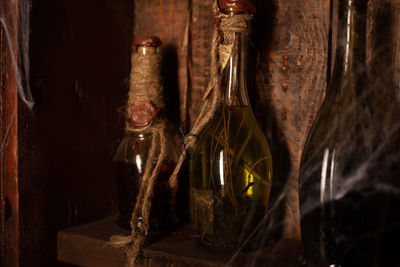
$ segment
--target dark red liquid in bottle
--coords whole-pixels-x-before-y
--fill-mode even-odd
[[[150,214],[150,230],[161,230],[170,227],[176,223],[176,216],[174,210],[174,195],[169,187],[168,180],[174,169],[175,164],[166,164],[163,165],[154,185],[152,202]],[[130,230],[131,228],[130,222],[142,181],[142,175],[136,164],[118,162],[118,182],[119,204],[119,215],[117,221],[119,225],[123,228]]]

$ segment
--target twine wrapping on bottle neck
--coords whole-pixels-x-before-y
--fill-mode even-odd
[[[137,128],[132,126],[129,120],[132,115],[132,105],[143,102],[149,102],[158,109],[164,108],[162,79],[160,75],[160,68],[161,56],[158,54],[145,54],[147,55],[133,53],[131,63],[132,65],[130,77],[130,89],[128,93],[128,100],[126,108],[126,131],[144,131],[147,127]]]
[[[211,57],[211,72],[209,84],[204,94],[200,113],[189,133],[184,138],[181,155],[174,170],[169,180],[169,184],[171,188],[176,188],[178,183],[177,179],[178,175],[188,151],[194,148],[197,141],[197,137],[214,115],[222,98],[221,77],[224,70],[232,53],[234,40],[236,31],[247,34],[251,31],[249,25],[253,15],[243,14],[237,14],[230,16],[221,12],[218,5],[218,1],[216,0],[213,5],[214,13],[215,18],[220,22],[215,28],[212,36]],[[223,40],[221,43],[221,36]]]
[[[126,132],[142,132],[151,134],[151,144],[148,156],[146,162],[141,184],[135,205],[132,214],[130,223],[132,231],[129,236],[114,235],[110,238],[111,244],[115,247],[122,247],[125,249],[126,261],[126,266],[135,266],[135,265],[144,245],[149,228],[149,221],[154,185],[167,155],[166,123],[164,119],[159,118],[145,127],[137,128],[131,125],[130,120],[132,113],[131,106],[137,103],[144,102],[148,102],[160,109],[164,107],[162,95],[162,80],[160,74],[160,56],[151,54],[143,55],[134,53],[132,56],[132,66],[130,80],[130,89],[128,95],[128,100],[126,110]],[[143,217],[139,225],[139,217]]]

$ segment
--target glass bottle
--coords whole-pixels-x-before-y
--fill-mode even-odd
[[[191,210],[195,227],[199,234],[198,241],[205,246],[217,249],[230,250],[240,247],[261,220],[266,214],[268,206],[270,190],[272,179],[272,161],[268,143],[253,114],[247,92],[247,85],[246,70],[248,47],[248,34],[239,31],[234,33],[232,44],[233,49],[222,75],[222,98],[214,115],[198,137],[198,141],[191,155],[190,166]],[[219,5],[230,18],[255,8],[246,1],[219,1]],[[234,2],[228,6],[227,2]],[[242,2],[246,5],[238,5]]]
[[[398,110],[393,97],[386,97],[395,92],[380,83],[376,89],[368,85],[366,74],[366,30],[367,0],[339,0],[336,60],[332,77],[327,89],[326,96],[308,136],[303,152],[301,163],[299,187],[302,241],[306,266],[391,266],[398,256],[393,251],[393,244],[399,240],[399,216],[395,208],[400,204],[398,195],[391,193],[388,188],[398,190],[399,162],[398,150],[399,122],[395,114]]]
[[[162,89],[161,89],[150,95],[150,101],[133,101],[133,104],[127,103],[127,117],[125,134],[117,150],[114,160],[118,166],[118,189],[119,211],[117,221],[120,226],[126,229],[131,229],[130,223],[133,209],[136,203],[137,197],[142,181],[148,155],[152,142],[152,136],[151,132],[146,130],[152,123],[156,123],[161,120],[165,120],[163,113],[162,105],[154,101],[154,97],[158,99],[162,99]],[[175,192],[171,192],[168,182],[169,177],[175,167],[177,159],[176,146],[176,136],[170,128],[167,128],[167,135],[168,143],[166,160],[158,176],[154,186],[150,217],[150,230],[159,230],[164,229],[176,223],[176,216],[174,210]],[[136,55],[147,57],[153,56],[155,60],[160,60],[154,56],[159,54],[161,42],[158,37],[139,38],[135,39],[134,43],[136,47],[135,51]],[[139,67],[132,61],[132,71]],[[154,165],[157,161],[157,156],[154,160]],[[143,61],[145,65],[148,61]]]

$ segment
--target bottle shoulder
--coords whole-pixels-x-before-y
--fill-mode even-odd
[[[237,149],[242,145],[247,150],[256,150],[269,155],[270,152],[268,143],[250,107],[248,106],[242,107],[230,107],[222,106],[217,109],[214,115],[199,136],[197,143],[194,150],[199,150],[204,151],[204,146],[215,145],[226,147],[230,147],[230,149]]]
[[[310,130],[304,146],[301,162],[301,169],[314,168],[316,162],[321,162],[325,154],[336,154],[338,162],[362,162],[368,159],[369,155],[387,153],[378,151],[390,150],[389,143],[399,143],[396,138],[394,132],[399,131],[392,127],[400,122],[394,114],[393,100],[389,101],[379,101],[375,95],[366,93],[358,98],[343,98],[340,94],[328,95],[321,106],[314,122]],[[392,125],[390,128],[386,125]]]

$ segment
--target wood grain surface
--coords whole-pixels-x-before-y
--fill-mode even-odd
[[[31,90],[36,103],[32,110],[21,101],[18,109],[19,169],[19,180],[21,215],[21,266],[57,266],[56,251],[57,231],[65,228],[95,220],[116,212],[117,203],[116,168],[112,161],[118,143],[118,139],[122,137],[124,124],[121,114],[118,110],[125,104],[130,70],[130,57],[132,44],[133,14],[133,2],[122,0],[103,1],[93,0],[75,0],[61,1],[46,0],[32,2],[29,63],[31,68]]]
[[[285,193],[285,207],[283,236],[300,239],[299,222],[298,197],[297,193],[300,158],[307,132],[312,123],[323,97],[326,86],[327,52],[328,53],[329,1],[302,0],[293,2],[285,1],[276,1],[268,7],[274,9],[274,13],[270,15],[273,19],[264,16],[258,12],[257,16],[261,15],[261,19],[257,20],[255,27],[257,36],[256,43],[260,50],[260,65],[257,74],[257,84],[258,94],[261,98],[261,102],[269,109],[268,115],[273,117],[274,124],[270,124],[266,131],[279,132],[269,142],[274,147],[275,171],[274,181],[279,185],[283,185],[280,192]],[[268,37],[263,36],[262,31],[263,20],[273,27]]]
[[[192,125],[198,116],[202,102],[203,94],[208,85],[210,75],[211,53],[210,55],[211,47],[211,40],[213,29],[213,18],[212,7],[213,1],[192,0],[192,4],[190,26],[190,44],[189,66],[190,88],[189,108],[190,124]]]
[[[283,239],[277,244],[259,250],[236,254],[232,252],[213,251],[202,246],[195,241],[193,228],[189,225],[168,232],[154,232],[150,233],[149,244],[144,248],[140,266],[176,266],[185,267],[189,266],[204,267],[245,266],[254,265],[252,266],[285,267],[296,266],[300,250],[296,240],[288,239]],[[91,267],[110,266],[124,266],[124,248],[114,248],[109,241],[111,236],[116,234],[127,235],[129,231],[119,228],[115,222],[115,217],[110,217],[90,223],[58,232],[58,260],[81,266]]]
[[[393,10],[392,17],[393,19],[390,26],[392,30],[393,41],[392,41],[391,45],[393,53],[392,57],[393,61],[393,67],[394,71],[393,76],[394,83],[397,87],[396,88],[398,96],[398,100],[400,101],[400,0],[392,0],[391,3]]]
[[[367,35],[367,59],[369,70],[369,79],[371,88],[374,90],[383,91],[380,87],[385,86],[396,92],[398,101],[400,101],[400,16],[400,0],[370,0],[368,6]]]
[[[18,117],[17,113],[18,107],[17,94],[18,90],[16,64],[18,53],[18,1],[9,1],[8,0],[0,2],[0,9],[3,11],[2,24],[0,24],[0,86],[1,90],[0,97],[0,189],[1,200],[0,205],[0,266],[19,266],[19,261],[20,253],[19,249],[20,229],[19,225],[20,217],[18,179],[18,132],[17,127]]]

